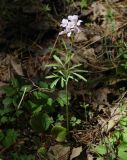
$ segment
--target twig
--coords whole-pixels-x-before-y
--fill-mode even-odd
[[[17,109],[19,109],[23,100],[24,97],[26,92],[27,87],[25,87],[24,90],[23,94],[19,103],[17,107]]]
[[[57,42],[59,37],[59,34],[58,34],[53,46],[52,51],[51,49],[50,58],[53,52]]]

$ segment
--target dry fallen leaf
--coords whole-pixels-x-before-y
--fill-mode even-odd
[[[60,144],[56,144],[56,145],[50,147],[47,154],[48,155],[48,159],[51,160],[68,160],[68,159],[70,152],[70,147],[69,146],[65,146]]]
[[[122,117],[126,115],[126,111],[125,113],[127,106],[127,100],[125,97],[122,102],[124,103],[122,104],[125,108],[121,110],[120,107],[120,103],[113,104],[115,105],[113,106],[112,106],[110,110],[111,110],[110,119],[106,120],[102,119],[102,118],[98,121],[101,121],[99,123],[101,124],[102,128],[102,133],[105,133],[103,132],[108,133],[117,123],[118,125],[118,123]]]
[[[91,7],[93,11],[93,15],[92,20],[94,20],[94,22],[97,18],[102,17],[104,18],[106,16],[107,12],[107,10],[105,6],[98,1],[99,2],[96,2],[92,3]]]
[[[88,48],[90,49],[84,49],[82,53],[79,54],[83,57],[83,58],[87,60],[93,64],[93,63],[97,62],[97,58],[93,48]]]
[[[85,33],[84,32],[80,32],[76,34],[75,37],[75,42],[79,42],[86,41],[88,40]]]
[[[17,74],[23,76],[24,75],[23,72],[22,68],[21,63],[18,63],[18,60],[16,58],[12,57],[10,57],[11,59],[11,64],[16,73]]]
[[[70,155],[70,160],[71,160],[76,157],[77,157],[81,154],[82,150],[82,146],[75,148],[72,149],[71,157]]]

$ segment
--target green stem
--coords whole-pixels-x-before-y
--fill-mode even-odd
[[[67,132],[69,132],[69,104],[68,91],[68,83],[66,83],[66,101],[67,99],[66,108],[66,122],[67,128]]]

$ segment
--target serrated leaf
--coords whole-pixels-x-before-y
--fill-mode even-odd
[[[84,77],[79,74],[75,73],[72,73],[80,79],[86,82],[88,81],[84,78]]]

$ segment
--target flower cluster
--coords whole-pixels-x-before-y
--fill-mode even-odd
[[[60,25],[60,26],[64,28],[65,29],[58,34],[60,35],[67,34],[68,37],[70,37],[72,33],[72,32],[77,33],[81,32],[80,31],[79,27],[82,21],[83,20],[78,20],[78,15],[74,15],[72,16],[68,16],[68,19],[63,19]]]

